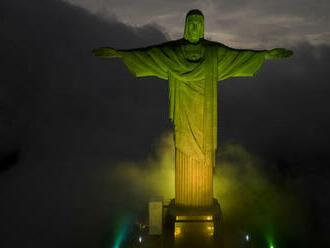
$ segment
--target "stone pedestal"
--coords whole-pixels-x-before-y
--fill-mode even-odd
[[[172,200],[169,206],[165,217],[164,234],[166,237],[167,242],[166,247],[177,247],[175,248],[184,247],[222,247],[222,233],[221,229],[222,223],[222,215],[220,206],[217,200],[213,198],[213,204],[209,207],[181,207],[175,204],[175,200]]]

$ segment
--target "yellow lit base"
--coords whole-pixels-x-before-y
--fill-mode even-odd
[[[167,217],[167,221],[170,232],[169,235],[172,235],[174,243],[174,248],[189,247],[201,247],[205,248],[212,247],[221,247],[221,228],[222,216],[220,206],[215,198],[212,207],[206,208],[194,208],[180,207],[176,205],[174,201],[172,201],[168,208]]]
[[[214,233],[214,226],[213,217],[211,216],[176,216],[174,235],[176,239],[179,239],[184,236],[194,236],[197,234],[205,238],[213,237]]]

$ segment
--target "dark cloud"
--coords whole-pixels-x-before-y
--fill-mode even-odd
[[[100,247],[105,238],[105,234],[111,231],[118,214],[115,209],[129,209],[134,197],[124,193],[121,200],[112,194],[114,186],[108,183],[110,175],[105,175],[105,171],[117,160],[134,160],[143,159],[154,149],[152,145],[161,132],[168,128],[167,117],[167,86],[165,81],[154,79],[138,80],[133,77],[125,66],[118,61],[103,60],[93,57],[91,52],[94,48],[111,45],[116,48],[129,48],[159,43],[165,40],[161,32],[152,27],[133,29],[114,20],[104,21],[78,8],[56,1],[6,1],[1,1],[0,13],[1,19],[1,98],[1,166],[2,172],[0,181],[1,207],[1,247],[31,246],[36,247]],[[20,151],[18,161],[15,154]]]
[[[67,5],[59,1],[23,0],[2,0],[0,6],[0,60],[2,70],[0,98],[1,114],[1,165],[3,170],[0,175],[1,215],[1,247],[35,246],[64,247],[94,247],[101,246],[106,233],[111,233],[118,209],[131,210],[145,207],[137,197],[119,181],[111,184],[107,175],[118,161],[142,161],[156,150],[154,142],[168,128],[167,82],[156,78],[134,78],[120,60],[101,60],[91,56],[91,49],[102,46],[111,46],[115,48],[129,48],[145,46],[166,41],[166,36],[152,25],[134,29],[111,18],[106,20],[89,14],[81,9]],[[324,210],[329,209],[328,165],[330,160],[328,153],[330,132],[329,101],[330,88],[329,81],[330,48],[302,44],[294,46],[295,56],[287,60],[267,61],[256,78],[241,78],[229,79],[220,84],[219,94],[220,118],[220,143],[236,142],[275,166],[279,172],[273,180],[280,184],[293,182],[292,190],[306,200],[306,208],[311,210],[309,222],[315,231],[311,235],[319,240],[320,244],[325,243],[325,231],[329,224],[329,214]],[[121,188],[120,194],[114,194],[114,187]]]
[[[183,0],[179,1],[149,0],[134,1],[128,0],[114,0],[110,1],[102,0],[87,0],[83,1],[77,0],[61,0],[71,4],[82,7],[92,13],[106,18],[113,15],[118,16],[119,20],[132,25],[141,25],[149,23],[156,23],[161,26],[175,39],[181,37],[183,32],[184,18],[187,12],[191,9],[197,8],[202,10],[205,15],[206,25],[206,34],[213,39],[220,40],[233,46],[255,48],[261,47],[266,48],[276,45],[281,45],[296,44],[302,41],[307,41],[313,44],[329,44],[330,41],[328,28],[330,21],[328,13],[330,9],[330,4],[328,0],[308,1],[310,0],[292,0],[289,2],[285,0],[270,1],[254,0],[247,1],[243,0],[225,0],[219,1],[215,0],[199,1]]]
[[[247,148],[251,152],[256,153],[267,161],[264,168],[277,184],[290,188],[294,193],[295,197],[302,199],[301,208],[309,209],[305,217],[309,221],[308,236],[313,237],[318,236],[318,242],[328,243],[325,232],[329,227],[329,217],[324,210],[330,208],[329,195],[330,184],[327,179],[330,174],[329,164],[330,158],[328,151],[330,144],[330,127],[329,102],[330,88],[329,81],[330,47],[314,47],[307,44],[302,44],[293,49],[296,54],[291,58],[286,60],[266,61],[258,75],[254,78],[234,78],[224,81],[221,87],[222,93],[220,118],[222,122],[223,143],[233,140]],[[271,169],[274,163],[276,168],[277,173]]]

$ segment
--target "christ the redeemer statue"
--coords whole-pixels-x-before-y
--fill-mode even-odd
[[[184,35],[182,39],[174,40],[158,45],[141,48],[125,50],[117,50],[105,47],[93,50],[95,56],[103,58],[121,58],[130,71],[137,77],[155,76],[169,81],[169,119],[174,123],[175,159],[175,205],[185,207],[210,207],[213,203],[213,170],[215,163],[215,152],[217,148],[217,82],[232,77],[254,77],[263,64],[265,59],[276,59],[288,57],[293,54],[290,50],[279,48],[268,50],[256,50],[234,49],[217,42],[204,39],[204,16],[200,10],[190,10],[186,17]]]

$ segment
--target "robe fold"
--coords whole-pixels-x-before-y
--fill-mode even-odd
[[[122,60],[128,68],[136,77],[155,76],[167,80],[169,84],[169,119],[174,123],[174,135],[176,154],[181,159],[176,159],[176,173],[186,170],[186,175],[176,175],[176,202],[182,205],[193,206],[202,206],[212,204],[213,192],[212,174],[207,170],[203,173],[209,178],[204,180],[207,185],[198,185],[194,180],[202,175],[187,171],[187,164],[196,161],[188,167],[197,167],[203,164],[212,168],[215,164],[215,152],[217,148],[217,82],[230,77],[253,76],[258,72],[264,61],[265,51],[243,50],[229,48],[223,44],[202,39],[201,43],[203,50],[203,55],[199,60],[195,61],[188,60],[185,56],[184,47],[187,43],[185,39],[180,39],[149,47],[119,51]],[[184,177],[181,184],[185,184],[188,191],[184,193],[180,191],[187,189],[181,187],[179,181]],[[193,200],[187,200],[189,194],[194,195]],[[183,189],[178,192],[178,187]],[[186,163],[181,165],[178,163]]]

